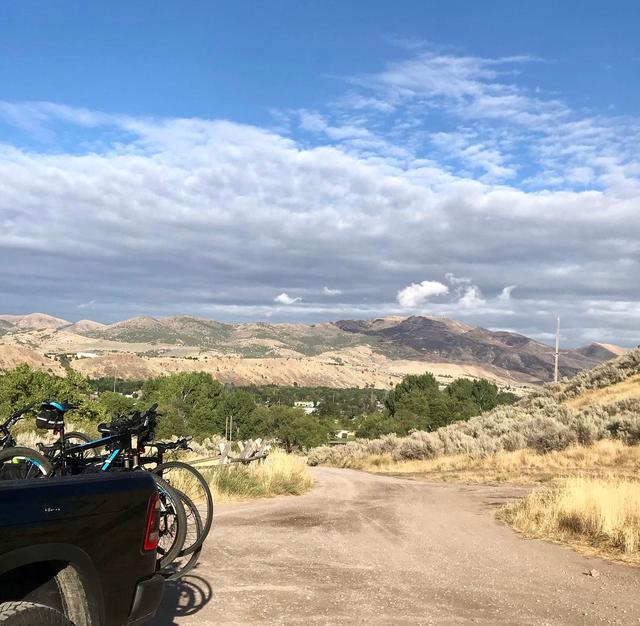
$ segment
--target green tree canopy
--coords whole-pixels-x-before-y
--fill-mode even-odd
[[[271,407],[259,406],[255,412],[255,423],[253,431],[254,436],[273,437],[289,452],[297,448],[303,449],[308,448],[326,443],[329,434],[329,430],[326,424],[319,420],[312,414],[306,414],[302,409],[286,406],[276,405]]]

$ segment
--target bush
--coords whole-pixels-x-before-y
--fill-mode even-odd
[[[333,448],[325,447],[314,449],[308,457],[311,465],[324,464],[346,467],[364,466],[367,457],[391,456],[394,460],[410,460],[431,459],[441,455],[465,454],[474,457],[488,456],[502,450],[513,451],[525,448],[532,448],[541,453],[564,449],[577,442],[586,445],[611,437],[630,443],[640,443],[640,399],[626,399],[604,406],[588,406],[581,410],[573,409],[561,403],[579,390],[585,390],[623,380],[640,372],[640,348],[590,371],[582,373],[568,383],[546,385],[514,405],[501,405],[484,414],[444,426],[432,432],[418,431],[406,437],[386,436],[366,441],[360,441]],[[458,384],[453,390],[461,394],[469,385]]]

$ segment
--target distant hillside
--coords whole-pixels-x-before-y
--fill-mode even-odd
[[[496,332],[477,327],[472,327],[449,319],[414,316],[387,325],[384,320],[364,321],[340,321],[335,324],[347,332],[363,334],[376,339],[379,349],[393,358],[463,362],[487,363],[509,371],[521,372],[541,380],[549,380],[553,377],[554,365],[553,349],[547,345],[515,333],[500,331]],[[560,373],[564,376],[572,376],[583,369],[591,367],[617,354],[606,349],[603,344],[598,344],[599,350],[562,350],[560,357]]]
[[[98,359],[73,366],[90,374],[93,369],[102,372],[105,367],[117,369],[112,356],[124,353],[137,356],[136,367],[131,359],[122,360],[122,377],[130,370],[156,372],[168,369],[192,369],[207,361],[209,368],[215,363],[215,372],[227,372],[222,356],[250,359],[251,369],[236,365],[236,369],[246,372],[239,378],[250,382],[286,380],[295,381],[291,359],[306,361],[310,367],[297,371],[307,384],[313,384],[314,374],[325,382],[330,379],[338,386],[349,383],[391,385],[396,378],[408,373],[419,373],[428,369],[445,379],[452,375],[484,376],[499,381],[532,382],[550,380],[553,374],[553,349],[549,346],[519,334],[504,331],[492,331],[448,319],[422,316],[380,318],[368,320],[344,320],[319,324],[271,323],[229,324],[207,319],[185,316],[164,318],[138,317],[107,325],[89,320],[74,323],[43,314],[36,313],[24,316],[0,315],[0,345],[27,348],[42,355],[75,355]],[[607,344],[596,343],[574,350],[562,350],[560,360],[560,371],[563,376],[571,376],[625,351]],[[328,374],[326,366],[337,370]]]

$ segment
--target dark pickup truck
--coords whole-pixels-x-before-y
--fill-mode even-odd
[[[14,626],[74,625],[79,626],[113,626],[142,624],[154,616],[162,596],[164,579],[155,573],[158,522],[156,486],[152,478],[147,472],[118,472],[108,474],[29,480],[0,480],[0,624]]]

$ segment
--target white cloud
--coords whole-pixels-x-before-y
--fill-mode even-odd
[[[330,296],[334,296],[342,294],[342,290],[338,289],[332,289],[324,285],[323,289],[323,293],[326,295]]]
[[[287,293],[283,292],[274,298],[274,302],[286,305],[291,305],[302,300],[300,297],[290,297]]]
[[[466,309],[474,310],[484,306],[486,304],[486,300],[482,296],[480,289],[476,285],[472,285],[465,288],[463,294],[458,301],[459,305]]]
[[[602,150],[604,120],[557,129],[562,142],[534,142],[541,161],[566,178],[558,153],[577,161],[591,160],[597,188],[530,190],[524,183],[498,184],[454,167],[438,155],[420,156],[419,149],[433,133],[413,125],[421,113],[414,100],[396,116],[407,122],[403,133],[379,143],[365,137],[356,151],[353,137],[316,147],[260,128],[218,120],[136,118],[110,115],[44,103],[17,104],[4,109],[4,118],[24,130],[28,150],[0,143],[0,300],[16,311],[45,310],[63,317],[74,317],[79,302],[95,301],[92,316],[106,320],[141,314],[195,313],[226,317],[324,320],[340,317],[403,313],[434,295],[411,283],[415,276],[446,276],[453,295],[428,304],[431,311],[496,328],[505,323],[526,333],[546,332],[556,310],[560,311],[567,336],[576,339],[607,329],[607,341],[635,341],[640,316],[635,286],[640,268],[639,165],[626,160],[627,143],[618,148],[619,129],[613,122],[607,150]],[[324,284],[339,285],[347,296],[329,302],[326,290],[303,291],[304,306],[286,306],[270,300],[285,286]],[[510,125],[489,142],[489,130],[473,127],[464,136],[505,156],[506,165],[514,155],[507,137],[514,128]],[[37,141],[69,131],[78,135],[90,127],[89,143],[74,143],[73,151]],[[515,282],[531,300],[492,297],[487,305],[476,284],[489,294]],[[388,299],[399,285],[409,285],[395,303]],[[63,251],[50,249],[52,239],[66,242]],[[572,172],[575,180],[587,180],[587,170]],[[338,128],[342,125],[326,114],[326,124]],[[168,303],[167,290],[176,295]]]
[[[426,280],[419,283],[413,283],[397,292],[397,300],[400,305],[405,308],[415,308],[422,305],[431,297],[446,294],[449,290],[447,286],[437,281],[430,281]]]
[[[448,271],[445,275],[445,279],[452,285],[457,286],[459,285],[471,283],[472,279],[467,277],[459,277]]]
[[[368,138],[372,136],[371,132],[365,128],[352,124],[333,126],[327,123],[323,116],[316,112],[304,111],[300,111],[300,125],[304,130],[327,135],[330,139],[339,140],[362,138]]]
[[[93,298],[92,300],[82,303],[78,304],[77,307],[79,309],[91,309],[95,308],[96,301]]]
[[[499,300],[503,301],[507,301],[511,299],[511,295],[513,291],[517,286],[518,285],[510,285],[505,287],[504,287],[498,297]]]

